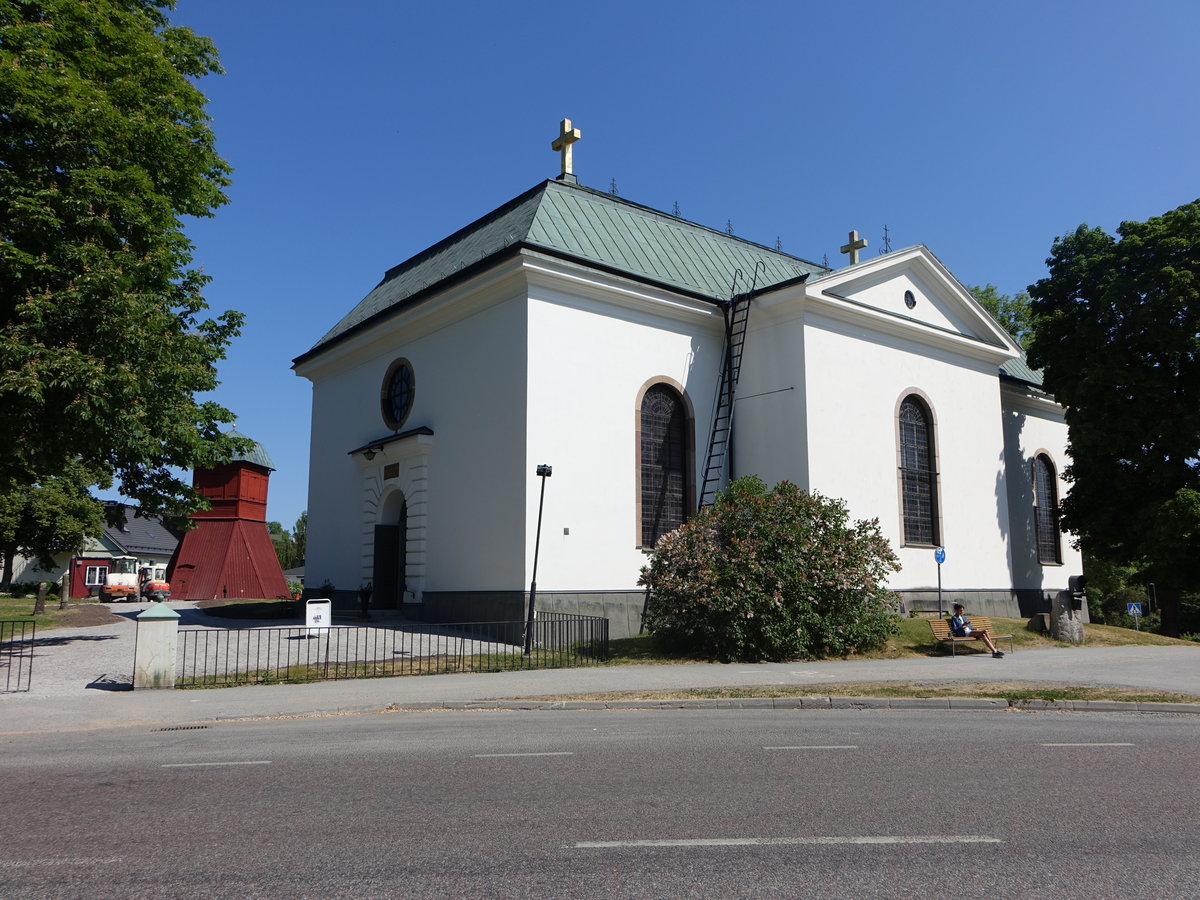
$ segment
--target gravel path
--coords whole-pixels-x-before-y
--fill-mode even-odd
[[[168,605],[180,614],[180,631],[191,633],[186,639],[192,669],[203,668],[206,656],[211,670],[219,655],[221,669],[233,672],[284,665],[317,664],[355,659],[404,659],[484,652],[521,653],[521,647],[475,641],[453,633],[376,612],[370,628],[355,617],[347,616],[344,627],[336,618],[331,631],[309,638],[306,629],[294,621],[282,626],[278,620],[227,619],[209,616],[193,601],[172,601]],[[131,688],[136,634],[136,617],[152,605],[148,603],[106,604],[118,619],[111,624],[86,627],[68,627],[40,632],[34,640],[33,667],[33,692],[40,696],[81,696],[97,690],[127,690]],[[245,636],[244,640],[225,640],[226,632]],[[184,654],[184,639],[181,635],[180,654]]]

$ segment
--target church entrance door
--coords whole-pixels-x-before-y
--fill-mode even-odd
[[[395,494],[385,508],[385,522],[375,525],[374,542],[374,561],[372,606],[383,609],[399,609],[406,586],[407,526],[407,504],[402,494]],[[397,497],[399,509],[390,515],[386,515]]]

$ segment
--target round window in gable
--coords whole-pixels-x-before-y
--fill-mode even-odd
[[[912,309],[916,306],[916,299],[912,291],[906,290],[904,294],[904,301],[907,308]]]
[[[392,363],[385,376],[381,389],[381,409],[384,421],[391,430],[398,430],[403,424],[412,408],[415,392],[415,383],[413,367],[407,359],[400,358]]]

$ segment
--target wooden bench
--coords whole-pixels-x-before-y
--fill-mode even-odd
[[[936,646],[941,643],[950,643],[952,655],[955,655],[955,644],[960,643],[976,643],[985,648],[984,643],[973,636],[959,637],[951,635],[949,618],[927,619],[932,632]],[[976,631],[987,631],[994,642],[1003,639],[1008,639],[1010,646],[1009,653],[1013,648],[1013,636],[1009,634],[997,634],[988,616],[968,616],[968,620],[972,628]]]

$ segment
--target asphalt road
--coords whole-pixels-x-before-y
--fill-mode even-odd
[[[59,734],[6,735],[0,745],[4,838],[0,846],[0,896],[21,897],[497,897],[1018,897],[1075,898],[1200,897],[1199,722],[1196,716],[898,711],[707,711],[433,712],[219,723],[185,730],[117,729]]]

